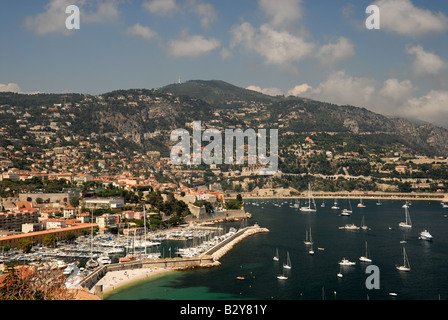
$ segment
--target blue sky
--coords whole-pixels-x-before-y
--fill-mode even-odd
[[[2,7],[0,14],[0,91],[35,92],[73,92],[98,94],[118,89],[141,88],[157,88],[177,81],[179,75],[183,81],[198,79],[220,79],[236,85],[270,94],[296,95],[339,104],[349,104],[367,108],[380,113],[417,118],[448,127],[448,2],[436,0],[377,0],[373,1],[351,0],[181,0],[22,0],[18,1],[0,0]],[[380,8],[380,30],[369,30],[365,27],[366,9],[372,3]],[[67,5],[77,5],[80,10],[80,30],[67,30],[65,26]]]

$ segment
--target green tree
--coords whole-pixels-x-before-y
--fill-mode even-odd
[[[44,236],[43,243],[45,246],[54,247],[56,246],[56,238],[54,234],[48,234]]]
[[[78,207],[80,202],[78,198],[77,197],[73,197],[70,201],[70,204],[74,207]]]
[[[20,239],[18,243],[18,247],[23,250],[24,253],[29,253],[31,251],[33,244],[30,240],[26,239]]]

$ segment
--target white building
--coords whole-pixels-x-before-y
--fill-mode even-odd
[[[122,198],[96,198],[92,199],[87,199],[85,200],[85,204],[86,208],[91,209],[98,209],[100,208],[105,209],[110,208],[114,209],[119,208],[123,208],[124,206],[124,199]]]

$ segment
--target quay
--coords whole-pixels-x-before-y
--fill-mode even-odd
[[[125,262],[110,264],[99,267],[83,279],[80,283],[80,287],[86,289],[97,296],[102,300],[103,294],[109,290],[117,288],[127,283],[143,279],[153,274],[159,273],[162,271],[175,271],[188,270],[196,268],[204,268],[220,266],[219,259],[227,253],[239,243],[248,237],[255,234],[270,231],[266,228],[262,228],[256,224],[253,226],[244,228],[209,249],[205,252],[198,256],[190,257],[185,257],[167,258],[151,260],[149,259]],[[112,284],[105,280],[108,274],[114,272],[122,277],[113,277],[114,283]],[[134,271],[140,275],[134,279],[129,279],[129,273]],[[126,277],[122,276],[126,273]]]

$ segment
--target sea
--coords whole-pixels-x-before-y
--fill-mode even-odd
[[[413,200],[408,210],[413,228],[400,228],[399,223],[405,221],[404,200],[383,200],[379,206],[376,199],[364,200],[365,208],[357,208],[358,200],[337,199],[340,210],[331,209],[334,199],[316,199],[317,212],[305,213],[294,208],[294,200],[289,199],[245,200],[245,210],[252,214],[252,218],[245,222],[249,225],[257,224],[269,229],[269,233],[260,233],[246,238],[220,259],[220,267],[171,272],[132,285],[106,296],[104,300],[265,300],[448,300],[448,209],[443,208],[439,201]],[[396,266],[404,264],[404,249],[411,268],[409,272],[396,270]],[[165,255],[180,244],[176,242],[163,241]],[[313,242],[314,255],[309,254],[310,245],[303,243],[310,229]],[[433,237],[432,241],[420,240],[419,235],[422,230],[428,230]],[[340,228],[350,223],[360,227],[363,222],[367,229],[349,230]],[[227,229],[242,227],[242,222],[230,222],[220,225]],[[342,208],[348,208],[351,203],[353,213],[349,216],[340,216]],[[356,264],[340,267],[339,262],[344,258]],[[372,259],[370,263],[359,261],[359,256],[366,256],[366,246],[368,256]],[[291,261],[291,269],[283,269],[288,253]],[[283,273],[287,280],[281,280],[276,277]],[[280,260],[275,261],[276,250]],[[372,272],[369,265],[375,266]]]

